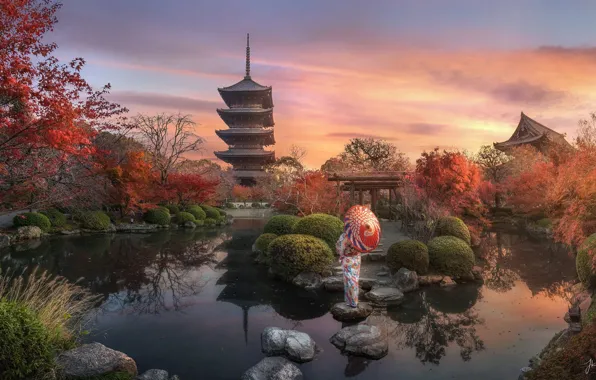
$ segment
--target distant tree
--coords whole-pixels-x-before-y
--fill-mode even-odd
[[[292,144],[290,148],[290,152],[289,156],[291,157],[302,165],[304,165],[303,162],[304,157],[307,155],[307,150],[303,147],[296,145],[297,144]]]
[[[232,196],[235,201],[245,202],[251,199],[251,188],[249,187],[243,186],[236,184],[233,188],[232,192]]]
[[[474,158],[474,161],[481,167],[485,179],[491,182],[494,186],[494,201],[496,207],[501,207],[502,193],[501,185],[510,173],[510,168],[508,164],[511,160],[511,156],[506,155],[505,153],[489,145],[485,145],[480,148],[480,150]]]
[[[590,114],[590,119],[583,119],[578,122],[579,126],[577,134],[575,141],[576,146],[580,149],[596,149],[596,113],[594,112]]]
[[[265,167],[266,171],[271,174],[272,178],[280,184],[287,183],[294,181],[304,170],[303,166],[296,158],[289,156],[282,156],[270,164]]]
[[[214,198],[219,180],[213,180],[197,174],[169,173],[168,183],[160,185],[156,187],[155,198],[156,202],[166,201],[177,204],[183,205],[187,205],[195,203],[210,203]]]
[[[221,166],[211,160],[207,159],[194,160],[182,158],[177,164],[174,169],[174,172],[180,173],[191,174],[208,175],[212,175],[219,176],[222,170]]]
[[[409,165],[409,161],[405,154],[398,151],[396,146],[384,140],[371,138],[355,138],[345,145],[344,150],[339,157],[351,170],[358,171],[403,171],[408,169]]]
[[[350,170],[350,166],[343,159],[338,156],[329,159],[325,161],[325,162],[321,167],[321,171],[327,174],[331,174],[336,173],[348,171]]]

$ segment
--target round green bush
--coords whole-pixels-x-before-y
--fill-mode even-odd
[[[194,216],[196,220],[204,220],[206,217],[206,213],[203,209],[202,207],[198,206],[194,205],[196,206],[191,206],[187,208],[186,212],[190,213]]]
[[[54,370],[54,351],[49,332],[32,311],[17,303],[0,300],[0,377],[5,380],[28,379],[38,379]]]
[[[204,225],[207,226],[215,226],[217,224],[217,220],[212,218],[206,218],[204,221]]]
[[[218,212],[219,212],[220,216],[224,216],[224,218],[227,214],[227,212],[219,208],[217,208]]]
[[[168,207],[164,206],[158,206],[157,209],[163,210],[163,211],[168,213],[169,215],[170,213],[170,211]]]
[[[49,219],[52,227],[63,227],[66,225],[67,221],[66,215],[65,215],[56,209],[52,208],[41,212],[44,215]]]
[[[252,208],[259,208],[261,207],[261,203],[257,202],[253,202],[251,205]]]
[[[273,233],[277,235],[282,235],[291,234],[294,226],[300,219],[299,217],[292,215],[275,215],[268,220],[264,227],[264,233]]]
[[[277,235],[270,233],[265,233],[263,234],[262,234],[256,239],[255,244],[256,249],[262,253],[264,253],[268,258],[268,250],[270,243],[278,237]]]
[[[196,225],[196,220],[193,214],[186,212],[178,212],[180,213],[176,214],[176,221],[178,225],[183,225],[187,222],[190,221],[195,223]]]
[[[549,219],[547,218],[543,218],[536,221],[536,224],[540,227],[549,229],[552,228],[552,221]]]
[[[386,258],[387,266],[393,271],[397,271],[403,267],[415,271],[420,275],[424,275],[428,272],[429,264],[429,255],[427,246],[422,242],[415,240],[404,240],[393,244],[389,247]]]
[[[576,258],[576,268],[579,280],[588,288],[592,288],[596,286],[596,276],[592,268],[592,255],[596,253],[596,234],[591,234],[582,244],[578,250]]]
[[[47,231],[51,228],[51,223],[47,216],[40,213],[34,212],[29,212],[22,214],[18,215],[13,218],[13,223],[15,227],[28,226],[35,226],[39,227],[43,231]]]
[[[204,220],[195,220],[194,222],[196,226],[204,226]]]
[[[144,219],[147,223],[160,225],[164,226],[170,224],[170,216],[169,211],[164,211],[168,209],[162,207],[158,207],[160,208],[151,209],[146,212],[144,216]]]
[[[180,210],[178,206],[170,204],[165,206],[169,211],[170,214],[172,215],[176,215]]]
[[[221,225],[225,224],[226,220],[226,217],[224,216],[220,216],[216,219],[216,223],[219,225]]]
[[[84,228],[92,230],[106,230],[110,225],[110,219],[108,215],[101,211],[87,211],[89,212],[84,212],[79,216],[80,220],[83,227]]]
[[[201,205],[200,207],[203,209],[206,215],[206,218],[217,219],[217,217],[221,215],[217,208],[207,205]]]
[[[229,209],[236,209],[236,207],[233,203],[229,202],[225,204],[225,207]]]
[[[437,271],[438,273],[454,277],[466,276],[470,274],[475,263],[475,257],[473,252],[469,245],[464,241],[453,236],[440,236],[431,240],[428,245],[428,250],[430,263],[430,267]]]
[[[329,247],[325,241],[310,235],[291,234],[280,236],[272,241],[269,246],[269,253],[271,261],[271,268],[274,273],[289,281],[301,272],[308,271],[321,274],[328,269],[334,258],[333,252]]]
[[[335,245],[340,236],[343,232],[344,223],[338,217],[326,214],[318,213],[306,216],[300,219],[293,227],[292,233],[299,234],[310,235],[321,239],[325,241],[333,252],[335,249]]]
[[[462,220],[458,218],[454,217],[446,217],[439,219],[437,224],[436,235],[439,236],[453,236],[458,238],[464,241],[469,245],[471,244],[471,236],[468,228]]]

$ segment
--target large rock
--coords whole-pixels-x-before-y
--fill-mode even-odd
[[[333,316],[336,320],[348,322],[362,320],[366,318],[371,314],[373,309],[371,305],[365,302],[359,302],[356,308],[350,306],[343,302],[335,304],[332,308],[331,312]]]
[[[320,289],[323,285],[323,280],[321,275],[317,273],[311,272],[302,272],[295,277],[292,282],[295,285],[309,290],[314,289]]]
[[[333,292],[343,292],[344,288],[343,277],[337,276],[331,276],[333,277],[328,277],[324,279],[323,280],[323,285],[325,289],[325,290]]]
[[[3,248],[9,246],[11,243],[11,236],[6,234],[0,234],[0,248]]]
[[[447,276],[445,276],[440,283],[440,286],[443,287],[448,287],[455,286],[456,284],[456,283],[451,277]]]
[[[178,376],[174,375],[175,376],[169,377],[168,371],[157,369],[151,369],[136,377],[135,380],[179,380]]]
[[[373,278],[366,278],[360,277],[359,280],[359,287],[362,289],[367,290],[367,291],[372,289],[373,287],[377,285],[377,280]]]
[[[382,335],[378,327],[365,324],[356,325],[345,327],[331,337],[330,342],[345,353],[356,356],[361,356],[375,359],[379,359],[387,355],[388,351],[388,342]]]
[[[394,276],[394,280],[396,287],[404,293],[410,292],[419,289],[418,277],[416,271],[411,271],[406,268],[400,268],[398,272]]]
[[[17,229],[17,234],[18,238],[22,240],[31,239],[39,239],[41,236],[42,232],[40,228],[36,226],[22,226]]]
[[[420,286],[426,286],[431,285],[440,284],[443,279],[444,276],[440,275],[429,275],[425,276],[418,276],[419,287]]]
[[[83,345],[72,350],[66,351],[59,355],[56,360],[57,364],[61,369],[63,375],[67,378],[86,377],[99,376],[114,372],[126,372],[133,376],[137,376],[137,366],[133,359],[121,352],[110,349],[99,343],[92,343]]]
[[[308,334],[293,330],[286,330],[275,327],[266,327],[261,335],[262,351],[268,356],[275,356],[282,355],[293,361],[301,363],[313,360],[316,353],[316,344]]]
[[[484,281],[483,272],[482,267],[478,266],[474,266],[472,269],[473,277],[474,275],[474,281],[478,282],[479,283],[483,283]]]
[[[192,229],[196,228],[196,224],[194,222],[190,221],[186,221],[184,224],[184,228],[191,229]]]
[[[396,288],[390,287],[380,287],[372,290],[364,295],[367,299],[376,304],[383,305],[396,305],[400,304],[403,300],[404,296],[402,292]]]
[[[282,357],[266,357],[257,364],[248,370],[242,375],[241,380],[303,380],[303,376],[299,368],[293,363]]]
[[[82,232],[78,229],[73,229],[75,230],[59,230],[60,234],[65,235],[74,235],[79,234]]]

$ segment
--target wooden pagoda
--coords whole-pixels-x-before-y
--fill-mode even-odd
[[[258,178],[265,175],[264,166],[276,160],[274,151],[265,150],[264,147],[274,145],[272,88],[258,84],[250,77],[250,54],[249,35],[247,35],[246,60],[246,73],[244,79],[237,83],[228,87],[218,88],[219,93],[228,108],[216,109],[219,115],[229,129],[216,130],[216,134],[228,145],[228,150],[215,152],[216,157],[233,166],[234,177],[243,185],[253,185]]]
[[[506,141],[492,144],[495,148],[506,153],[515,147],[529,145],[544,153],[549,149],[554,147],[566,149],[572,148],[570,144],[565,140],[565,135],[559,133],[537,122],[521,112],[520,120],[517,127],[511,137]]]

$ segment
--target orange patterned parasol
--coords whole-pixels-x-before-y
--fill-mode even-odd
[[[361,205],[354,205],[346,213],[344,219],[344,232],[354,247],[361,252],[369,252],[375,249],[378,245],[380,241],[381,230],[379,222],[377,218],[371,210]]]

